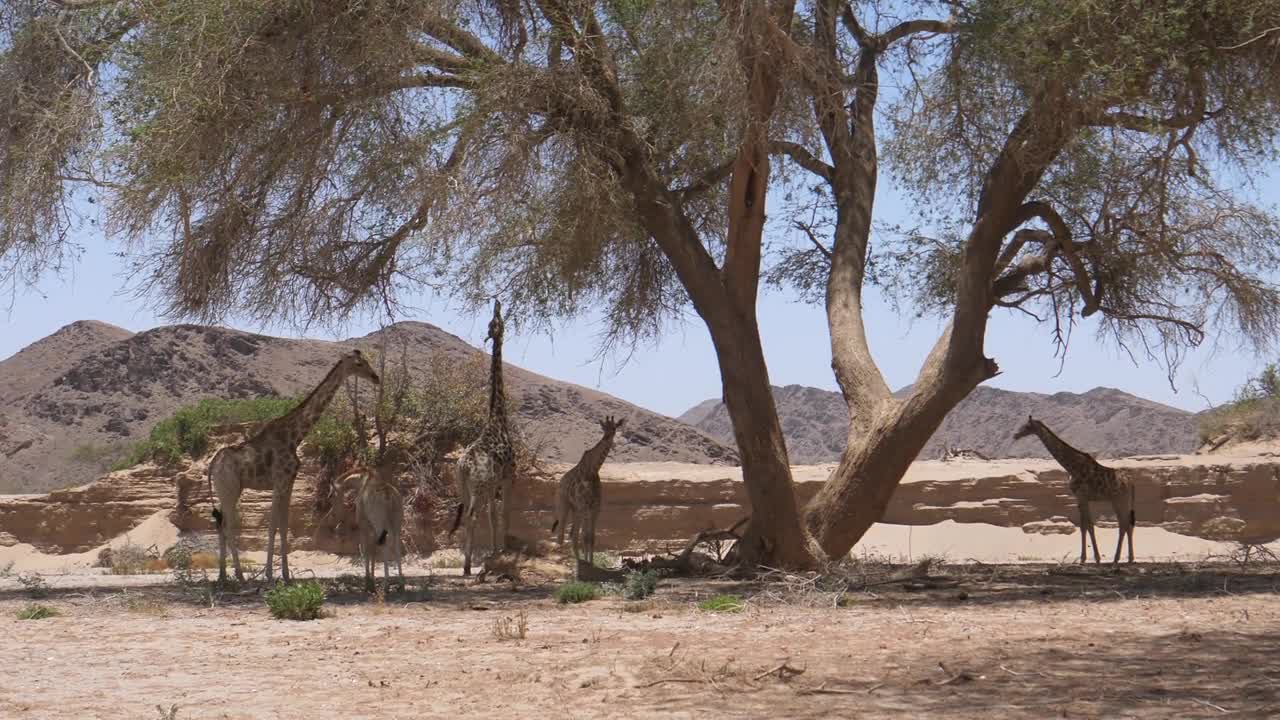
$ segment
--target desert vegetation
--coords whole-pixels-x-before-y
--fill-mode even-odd
[[[1199,420],[1200,443],[1214,448],[1232,440],[1260,440],[1280,437],[1280,367],[1275,363],[1268,363],[1257,375],[1247,379],[1237,390],[1232,401],[1222,406],[1214,408],[1204,413]]]

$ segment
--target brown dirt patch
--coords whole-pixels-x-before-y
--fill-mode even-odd
[[[392,595],[384,606],[334,585],[330,618],[304,623],[271,620],[256,587],[209,602],[177,586],[77,588],[65,577],[42,603],[58,608],[61,616],[34,622],[14,619],[29,599],[11,580],[0,583],[0,716],[10,718],[83,717],[156,717],[155,705],[179,705],[178,718],[443,717],[977,717],[994,712],[1000,718],[1089,717],[1177,718],[1274,716],[1280,709],[1280,602],[1275,595],[1280,567],[1141,565],[1110,572],[1046,566],[968,566],[943,568],[944,581],[881,584],[857,591],[820,590],[803,582],[746,583],[667,580],[640,613],[616,596],[571,607],[554,604],[550,586],[477,585],[437,574],[426,588]],[[697,610],[696,601],[723,592],[747,598],[742,614],[713,614]],[[493,631],[496,622],[525,612],[527,639],[502,639]]]

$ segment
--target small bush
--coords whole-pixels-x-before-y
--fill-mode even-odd
[[[600,587],[594,583],[580,582],[575,581],[560,585],[555,591],[554,596],[559,604],[580,603],[596,599],[601,595]]]
[[[17,579],[29,596],[34,599],[38,599],[46,597],[48,593],[48,585],[46,580],[42,576],[37,573],[21,573]]]
[[[152,559],[147,554],[143,547],[129,543],[114,549],[110,557],[111,563],[111,575],[126,575],[143,574],[148,572],[148,561]]]
[[[594,553],[592,560],[593,566],[600,569],[614,569],[620,566],[620,560],[615,556],[604,553]]]
[[[17,612],[17,619],[22,620],[39,620],[57,616],[61,613],[54,608],[38,604],[29,604]]]
[[[641,601],[637,602],[628,602],[623,604],[623,611],[627,613],[637,614],[647,612],[653,609],[654,605],[652,601]]]
[[[719,595],[703,601],[698,604],[698,608],[704,611],[720,613],[735,613],[742,612],[745,608],[744,602],[740,597],[732,595]]]
[[[184,542],[178,542],[166,549],[163,553],[161,557],[166,567],[175,570],[187,570],[192,568],[193,558],[193,551],[190,545]]]
[[[310,581],[287,585],[280,583],[266,594],[265,599],[272,615],[278,619],[311,620],[321,618],[325,596],[323,587],[317,582]]]
[[[521,609],[515,617],[503,617],[496,619],[492,628],[492,632],[495,638],[501,641],[512,640],[522,640],[527,637],[528,625],[526,612]]]
[[[656,572],[651,570],[629,572],[624,582],[623,591],[623,597],[627,600],[640,600],[648,597],[656,591],[658,576]]]

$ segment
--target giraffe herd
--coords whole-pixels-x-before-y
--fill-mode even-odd
[[[266,580],[273,580],[273,555],[276,533],[280,534],[280,572],[282,580],[289,581],[288,558],[289,499],[300,464],[297,454],[298,445],[323,414],[339,386],[349,377],[364,378],[377,385],[380,379],[359,349],[344,353],[318,386],[292,411],[268,423],[244,442],[219,449],[208,466],[210,493],[218,500],[213,515],[219,536],[219,582],[226,582],[226,550],[229,542],[235,579],[243,580],[237,543],[239,524],[238,502],[243,489],[271,490],[266,567]],[[488,416],[479,436],[466,448],[457,462],[455,475],[459,499],[450,535],[463,526],[463,575],[470,575],[479,509],[487,510],[491,553],[501,553],[505,547],[510,516],[515,455],[503,381],[502,348],[504,329],[500,303],[496,302],[485,342],[492,342]],[[1134,486],[1086,453],[1070,446],[1041,422],[1030,416],[1014,437],[1037,436],[1070,477],[1068,488],[1078,504],[1081,536],[1080,564],[1086,563],[1087,540],[1092,540],[1095,563],[1101,564],[1090,506],[1093,501],[1110,501],[1121,533],[1112,563],[1118,563],[1126,536],[1129,542],[1128,561],[1134,562],[1133,535],[1136,519]],[[596,525],[602,503],[600,469],[624,420],[610,416],[600,422],[603,435],[560,480],[552,529],[561,545],[568,525],[575,560],[594,561]],[[357,513],[367,589],[374,589],[374,548],[382,549],[385,589],[389,590],[389,564],[392,555],[403,582],[400,541],[404,507],[389,462],[373,468],[360,468],[343,477],[358,488]]]

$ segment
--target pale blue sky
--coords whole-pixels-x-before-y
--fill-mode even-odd
[[[1082,392],[1102,384],[1193,411],[1207,407],[1195,389],[1216,403],[1228,399],[1241,380],[1265,362],[1232,346],[1200,349],[1189,358],[1178,375],[1176,393],[1158,366],[1141,359],[1137,367],[1121,349],[1097,344],[1091,322],[1077,326],[1067,362],[1060,375],[1048,328],[1004,310],[993,313],[987,337],[987,354],[997,360],[1004,373],[988,384],[1007,389],[1051,393],[1061,391]],[[599,389],[661,413],[677,415],[703,399],[721,396],[718,371],[710,341],[700,320],[692,315],[680,326],[671,330],[658,345],[641,348],[624,366],[616,359],[595,360],[599,326],[590,318],[562,325],[552,338],[544,334],[508,334],[507,359],[538,373]],[[122,291],[121,262],[111,254],[114,247],[96,233],[78,237],[86,252],[66,279],[47,278],[35,292],[18,293],[12,313],[0,312],[0,359],[76,320],[95,319],[137,331],[163,324],[143,304]],[[809,385],[834,390],[824,315],[820,306],[803,305],[786,295],[766,289],[759,305],[760,322],[773,384]],[[874,354],[893,389],[910,383],[939,332],[940,320],[901,318],[873,291],[868,292],[867,326]],[[421,312],[402,318],[433,323],[479,346],[487,327],[487,315],[477,318],[438,298],[420,297],[412,300]],[[909,220],[908,209],[884,179],[877,205],[877,219],[888,222]],[[1260,186],[1264,200],[1280,198],[1279,172]],[[342,336],[362,335],[376,328],[376,323],[356,321]],[[259,328],[232,322],[234,327],[290,336],[279,328]]]

